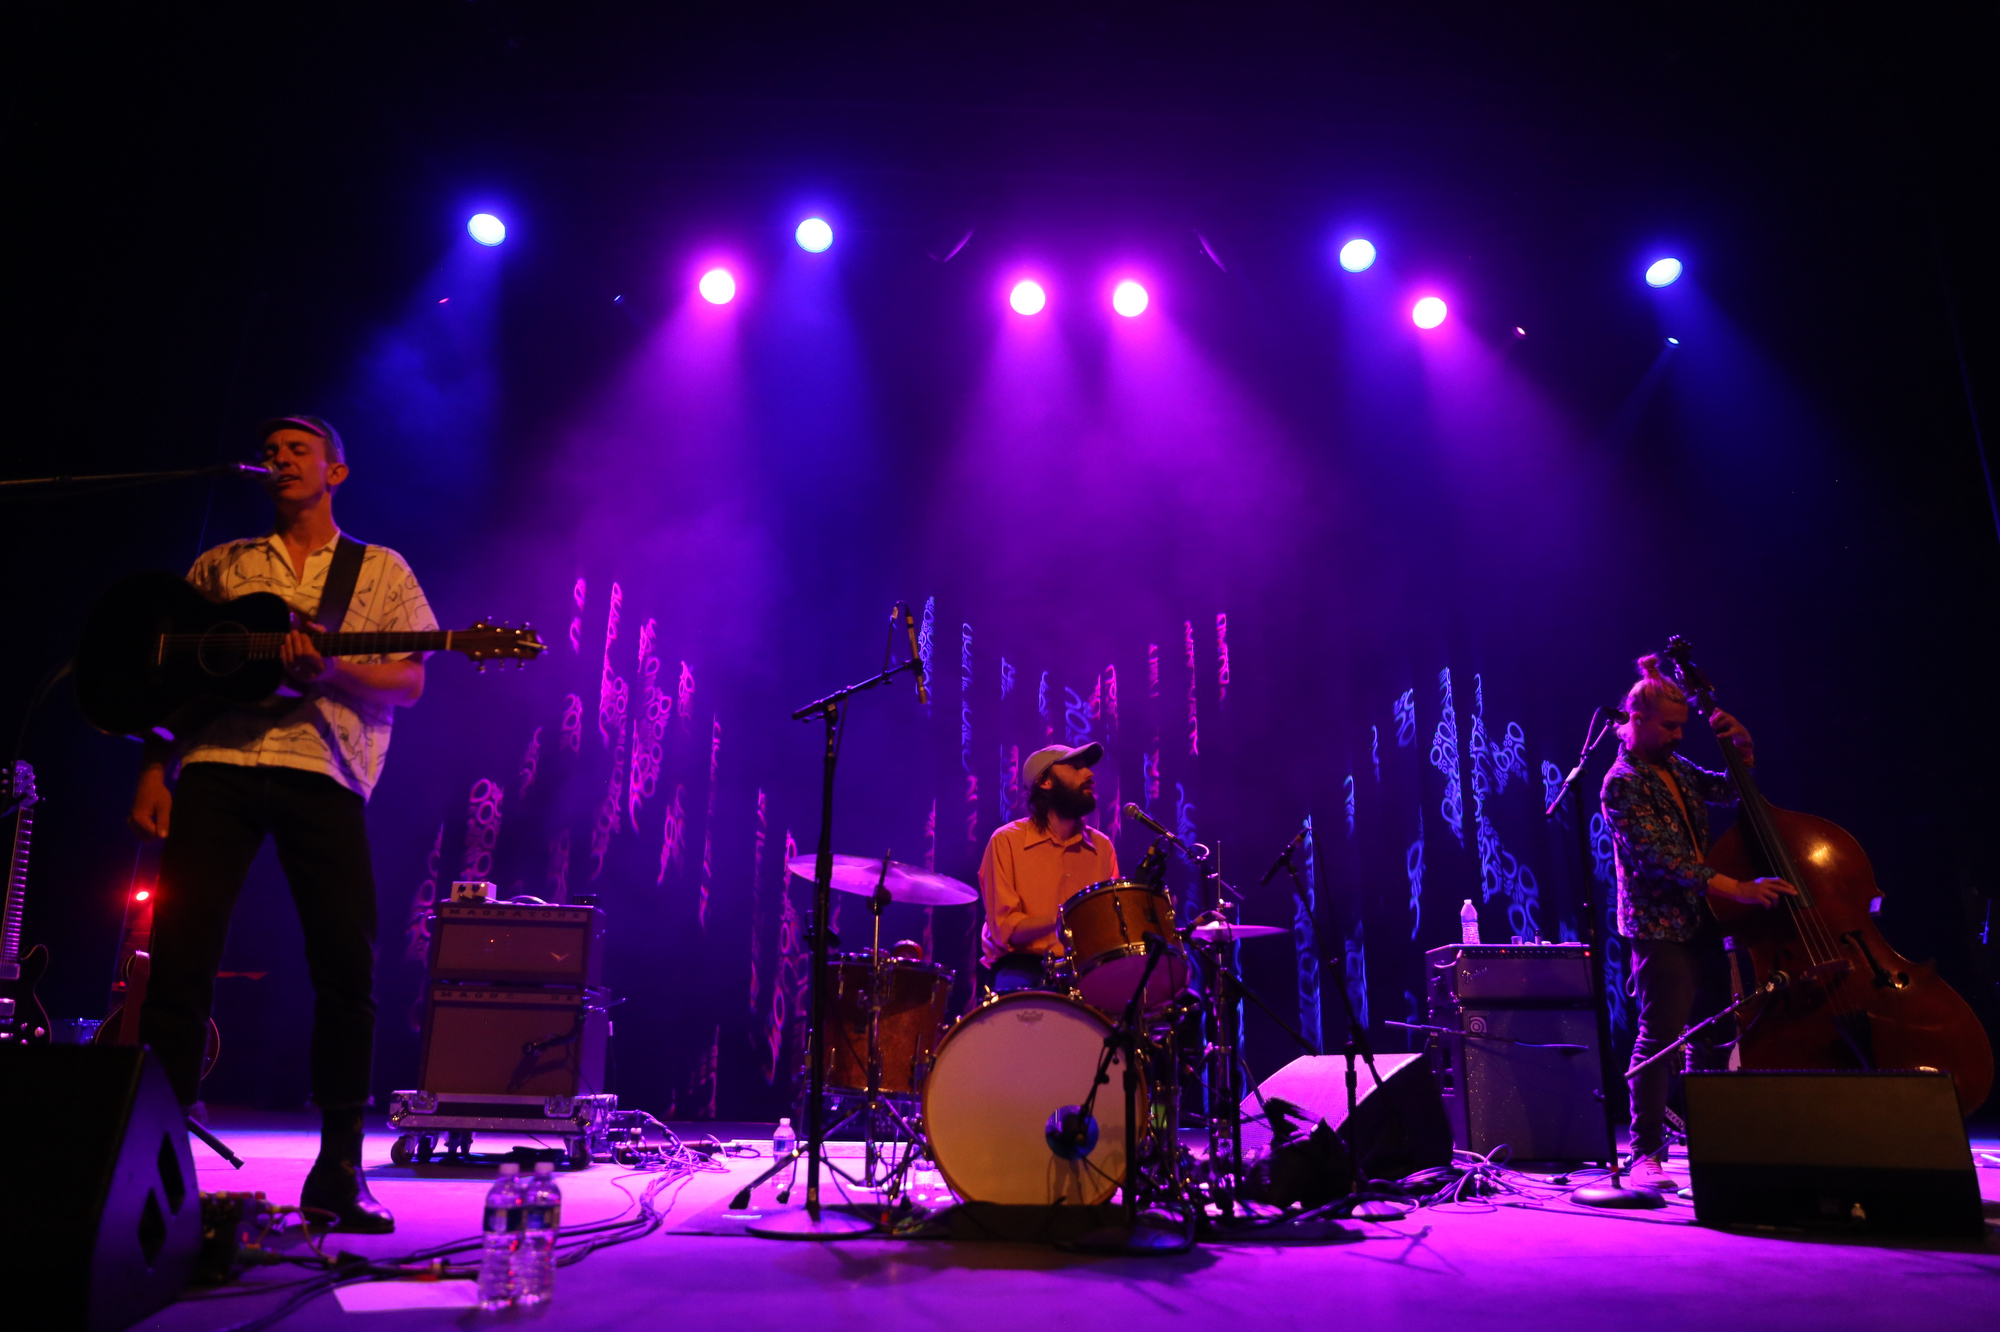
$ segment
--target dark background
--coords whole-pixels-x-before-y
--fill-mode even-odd
[[[614,755],[595,724],[609,585],[626,597],[613,667],[631,681],[638,625],[656,617],[664,681],[686,660],[699,684],[664,738],[661,792],[612,844],[597,891],[617,924],[618,1090],[656,1111],[776,1114],[787,1077],[766,1085],[782,836],[816,837],[817,738],[783,714],[874,667],[884,606],[935,597],[939,701],[925,719],[903,697],[862,700],[844,758],[840,848],[920,859],[935,798],[938,867],[968,877],[998,805],[1001,754],[1041,742],[1037,677],[1085,695],[1115,665],[1123,708],[1111,769],[1131,799],[1152,728],[1163,734],[1166,815],[1178,780],[1242,883],[1313,812],[1322,952],[1361,931],[1373,1018],[1404,1016],[1419,949],[1447,941],[1480,867],[1441,826],[1442,773],[1426,762],[1448,667],[1462,748],[1481,677],[1488,732],[1521,722],[1529,770],[1570,760],[1589,709],[1618,696],[1634,656],[1683,631],[1759,738],[1768,795],[1848,825],[1875,857],[1891,939],[1944,972],[1994,1022],[1992,772],[1983,757],[1999,546],[1972,410],[1991,402],[1996,351],[1990,12],[1642,7],[1017,6],[1003,16],[935,6],[754,13],[741,6],[425,4],[15,15],[8,35],[10,476],[194,465],[246,456],[251,425],[274,410],[322,410],[346,432],[357,474],[340,501],[342,524],[409,557],[444,622],[532,618],[557,651],[517,676],[436,660],[424,704],[403,716],[372,816],[383,917],[381,1090],[414,1077],[404,926],[434,843],[448,880],[462,862],[468,790],[483,777],[509,787],[495,876],[534,892],[566,827],[577,888]],[[10,566],[0,716],[12,736],[99,587],[136,566],[184,567],[201,548],[267,521],[254,488],[198,482],[112,495],[0,500]],[[88,732],[60,685],[22,732],[44,790],[25,934],[57,955],[44,997],[60,1017],[101,1010],[136,845],[123,826],[132,747]],[[267,863],[239,913],[221,997],[227,1048],[210,1099],[301,1104],[308,1003],[289,906]],[[1047,265],[1071,384],[1037,417],[1015,385],[997,293],[1023,260]],[[1492,819],[1540,883],[1543,932],[1576,922],[1569,832],[1541,825],[1538,780],[1493,796]],[[1117,261],[1144,267],[1177,340],[1125,381],[1118,337],[1085,293]],[[1416,350],[1399,293],[1425,279],[1449,287],[1458,359]],[[707,255],[727,254],[746,284],[725,336],[701,329],[687,286]],[[583,700],[582,751],[519,797],[520,756],[537,726],[550,757],[566,692]],[[961,623],[973,625],[972,761],[982,785],[968,812],[955,727]],[[788,235],[807,210],[831,215],[839,238],[815,280]],[[1331,267],[1331,244],[1363,232],[1384,248],[1370,289]],[[656,882],[664,807],[684,788],[689,857]],[[1183,621],[1196,631],[1202,756],[1186,754]],[[1245,962],[1283,1007],[1293,978],[1281,943]],[[480,207],[508,218],[508,245],[474,253],[462,225]],[[1688,259],[1689,279],[1657,297],[1636,276],[1661,251]],[[970,912],[935,917],[939,960],[962,969]],[[1213,617],[1229,615],[1232,693],[1219,698]],[[1426,842],[1422,920],[1408,909],[1408,849]],[[1391,701],[1411,689],[1416,741],[1395,747]],[[1260,1074],[1290,1056],[1273,1030],[1251,1029]],[[1252,896],[1252,919],[1288,917],[1282,881]],[[578,653],[565,640],[576,579],[587,582]],[[756,792],[765,792],[768,845],[753,883]],[[1145,689],[1147,644],[1161,645],[1161,701]],[[1361,796],[1350,846],[1341,801],[1351,773]],[[712,822],[707,758],[723,726]],[[1022,691],[999,702],[1000,655]]]

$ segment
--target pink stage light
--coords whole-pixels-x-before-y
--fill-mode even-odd
[[[1146,289],[1137,281],[1127,280],[1119,283],[1112,294],[1111,302],[1114,309],[1119,315],[1130,318],[1144,313],[1149,304],[1149,295]]]
[[[1047,301],[1046,293],[1039,283],[1032,280],[1024,280],[1017,283],[1012,289],[1009,296],[1009,304],[1016,313],[1026,316],[1036,315],[1045,308]]]
[[[1443,323],[1447,315],[1447,307],[1443,300],[1434,296],[1427,296],[1418,300],[1412,308],[1411,316],[1417,327],[1428,330],[1437,328]]]
[[[724,305],[733,300],[737,291],[736,283],[731,273],[723,268],[714,268],[703,274],[698,283],[699,294],[711,304]]]

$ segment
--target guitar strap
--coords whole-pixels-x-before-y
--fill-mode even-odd
[[[366,547],[343,533],[339,538],[323,586],[321,599],[313,620],[315,627],[324,633],[339,632],[356,587]]]

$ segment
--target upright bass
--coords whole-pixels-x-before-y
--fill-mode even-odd
[[[1720,746],[1742,802],[1738,820],[1708,851],[1707,864],[1736,878],[1780,877],[1798,891],[1771,908],[1744,904],[1711,893],[1709,901],[1736,953],[1747,955],[1758,994],[1740,1019],[1739,1062],[1747,1069],[1944,1069],[1953,1075],[1960,1111],[1968,1116],[1988,1098],[1994,1071],[1992,1047],[1971,1006],[1930,966],[1903,958],[1882,935],[1870,911],[1880,895],[1868,857],[1854,836],[1823,818],[1775,807],[1764,799],[1735,745]],[[1693,660],[1691,645],[1676,635],[1662,655],[1703,716],[1714,712],[1714,689]]]

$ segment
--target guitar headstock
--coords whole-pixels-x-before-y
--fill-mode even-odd
[[[0,790],[0,812],[17,808],[31,806],[38,801],[33,767],[26,760],[17,760],[7,777],[5,790]]]
[[[483,668],[488,661],[508,661],[525,662],[536,658],[546,650],[545,645],[531,627],[525,625],[517,629],[506,625],[496,625],[481,619],[469,629],[455,632],[451,635],[451,648],[464,654]]]

